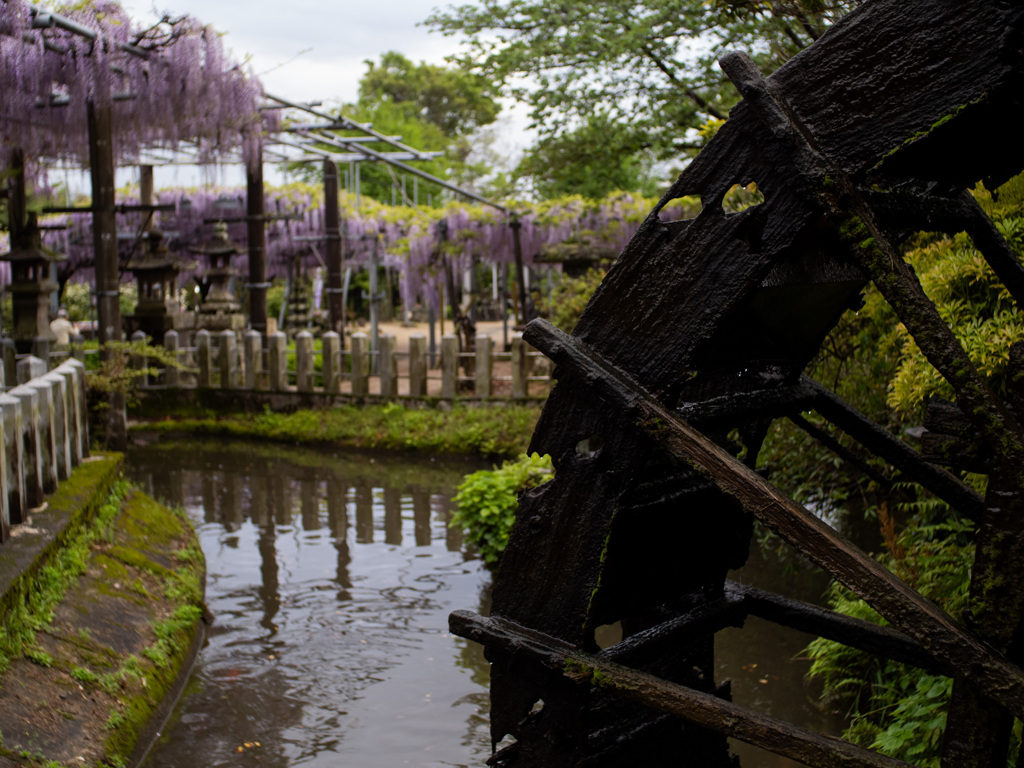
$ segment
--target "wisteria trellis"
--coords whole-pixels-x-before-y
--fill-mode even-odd
[[[262,126],[259,105],[262,93],[258,80],[226,56],[220,36],[190,16],[166,17],[150,28],[142,28],[114,2],[83,3],[67,11],[65,17],[100,34],[94,41],[58,28],[32,29],[33,10],[22,0],[0,0],[0,93],[4,102],[0,115],[0,166],[8,167],[12,150],[23,150],[30,176],[40,171],[44,161],[60,159],[78,161],[88,160],[87,104],[113,107],[115,158],[129,162],[144,147],[176,147],[188,142],[205,161],[242,147],[250,160]]]
[[[366,268],[376,240],[380,264],[398,273],[401,299],[407,308],[422,300],[438,308],[443,279],[440,230],[443,221],[447,232],[443,248],[457,274],[475,262],[501,265],[515,263],[508,217],[486,206],[452,203],[441,209],[384,206],[364,198],[357,210],[355,198],[342,192],[340,202],[345,238],[343,251],[345,267]],[[548,202],[519,205],[524,264],[532,266],[543,247],[572,240],[605,252],[622,250],[653,206],[654,200],[619,192],[600,201],[571,198]],[[324,222],[321,191],[307,185],[293,185],[266,191],[268,277],[283,277],[297,258],[307,270],[323,265]],[[230,237],[243,248],[247,245],[244,189],[165,189],[157,193],[157,203],[175,205],[175,211],[157,213],[154,224],[167,233],[169,248],[183,253],[203,243],[210,233],[212,219],[228,219]],[[91,280],[92,239],[90,218],[85,216],[53,217],[68,224],[67,231],[47,233],[49,244],[70,256],[61,268],[74,273],[73,280]],[[122,265],[126,262],[132,248],[140,247],[135,236],[144,222],[140,213],[118,214]],[[699,210],[699,203],[679,200],[661,212],[667,220],[691,217]],[[137,191],[119,195],[125,203],[138,202]],[[243,275],[248,268],[243,256],[236,263]]]

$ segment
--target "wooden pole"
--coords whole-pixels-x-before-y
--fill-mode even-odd
[[[265,338],[267,334],[267,292],[269,285],[266,280],[266,261],[265,212],[263,176],[262,141],[260,140],[252,166],[247,169],[247,229],[249,249],[249,304],[250,326]]]
[[[154,170],[152,165],[142,165],[140,168],[140,203],[144,206],[152,205],[154,201]],[[143,230],[149,233],[153,228],[153,212],[148,210]]]
[[[87,117],[90,153],[90,167],[92,190],[96,300],[98,319],[98,339],[101,346],[109,341],[121,341],[122,335],[119,296],[119,268],[116,238],[114,165],[112,143],[112,110],[109,104],[102,106],[89,102],[87,106]]]
[[[324,185],[324,216],[326,240],[325,250],[327,273],[327,291],[330,329],[338,333],[341,337],[344,348],[344,298],[342,294],[342,250],[339,203],[339,175],[337,166],[330,158],[323,161]]]
[[[524,325],[532,319],[527,303],[525,279],[525,274],[520,236],[521,223],[518,218],[513,217],[510,223],[513,240],[513,247],[517,276],[519,313],[520,311],[520,322]]]

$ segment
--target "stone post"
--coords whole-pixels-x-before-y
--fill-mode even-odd
[[[528,372],[527,368],[526,343],[520,334],[516,334],[512,339],[511,349],[512,393],[512,398],[526,398],[528,393]]]
[[[16,380],[19,385],[26,384],[33,379],[38,378],[46,374],[48,370],[44,361],[34,356],[29,356],[17,362],[17,369]]]
[[[287,337],[285,333],[278,331],[268,336],[270,380],[269,386],[271,391],[279,392],[288,391],[287,364]]]
[[[66,480],[70,477],[72,466],[68,420],[69,411],[67,383],[63,376],[58,373],[54,372],[44,376],[43,380],[50,383],[53,397],[54,451],[59,482]]]
[[[40,424],[39,393],[36,389],[23,385],[8,391],[9,395],[17,399],[21,403],[22,413],[22,427],[24,472],[23,473],[25,485],[24,496],[24,511],[41,505],[44,500],[42,441],[39,429]],[[23,516],[16,520],[12,518],[12,522],[23,522],[26,517]]]
[[[0,350],[3,356],[2,364],[3,364],[6,386],[15,386],[18,382],[17,375],[17,353],[14,341],[10,338],[5,337],[0,340]]]
[[[164,333],[163,346],[174,362],[180,362],[180,343],[178,331],[170,330]],[[180,373],[179,369],[169,364],[164,370],[164,384],[169,388],[176,388],[180,387]]]
[[[56,448],[55,442],[54,407],[53,389],[51,384],[40,377],[25,385],[37,392],[39,400],[38,415],[38,427],[41,462],[42,485],[44,493],[49,494],[56,490],[58,482]]]
[[[79,430],[81,453],[83,459],[90,455],[87,390],[86,370],[84,363],[76,359],[70,359],[63,364],[74,372],[76,383],[76,395],[78,411],[81,417]]]
[[[364,396],[368,394],[369,364],[367,353],[367,337],[365,333],[354,333],[351,338],[351,357],[352,361],[351,370],[352,394],[356,396]]]
[[[492,343],[490,337],[485,334],[480,334],[475,337],[475,395],[482,398],[491,398],[492,390],[492,373],[493,369],[492,358]]]
[[[397,359],[395,355],[396,345],[395,335],[390,334],[384,334],[379,337],[379,362],[380,394],[386,398],[396,398],[398,394],[398,382]]]
[[[427,341],[425,336],[421,334],[415,334],[410,337],[409,348],[409,378],[410,386],[409,391],[410,397],[423,397],[427,395]]]
[[[244,361],[244,388],[251,391],[258,389],[262,367],[262,335],[257,331],[250,329],[243,335]]]
[[[44,336],[38,336],[32,339],[31,348],[31,354],[43,361],[48,371],[50,363],[50,339]]]
[[[442,399],[454,399],[456,395],[459,346],[459,341],[456,335],[447,334],[442,337],[441,344],[442,388],[441,395]]]
[[[4,465],[6,474],[0,477],[7,492],[0,494],[6,501],[7,511],[3,518],[4,523],[17,522],[24,520],[26,496],[25,489],[26,484],[25,479],[26,471],[24,453],[24,430],[22,404],[16,397],[0,394],[0,428],[2,428],[2,446]]]
[[[307,393],[313,392],[314,387],[313,337],[309,331],[303,330],[296,334],[295,339],[296,361],[296,384],[298,392]]]
[[[83,362],[85,358],[85,337],[79,333],[73,333],[70,339],[71,344],[70,353],[73,358]]]
[[[202,329],[195,334],[196,351],[198,368],[198,386],[201,388],[208,388],[212,386],[212,375],[213,363],[211,343],[211,335],[209,331]]]
[[[65,382],[67,427],[68,441],[71,459],[71,466],[76,467],[80,465],[83,459],[82,438],[82,422],[86,415],[83,411],[79,396],[79,388],[74,367],[70,366],[65,362],[54,371],[63,377]]]
[[[322,369],[323,387],[325,394],[331,395],[341,393],[342,370],[341,336],[332,330],[322,335]]]
[[[224,330],[219,335],[219,355],[220,385],[222,389],[237,389],[237,338],[234,331]]]

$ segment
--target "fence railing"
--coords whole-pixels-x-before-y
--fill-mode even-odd
[[[16,362],[16,385],[0,394],[0,475],[0,541],[6,541],[11,536],[11,526],[26,522],[30,510],[43,504],[45,495],[53,493],[89,453],[85,365],[72,357],[51,370],[43,359],[27,355]],[[0,389],[4,383],[6,366],[0,366]]]
[[[342,350],[340,334],[329,332],[322,335],[320,349],[315,349],[313,335],[304,331],[296,334],[294,348],[289,349],[285,333],[269,334],[265,347],[258,331],[244,332],[240,343],[236,333],[229,330],[214,334],[207,331],[196,331],[193,346],[180,346],[180,336],[173,330],[164,335],[164,349],[182,367],[166,366],[154,377],[145,377],[141,386],[152,388],[194,388],[349,395],[353,397],[469,399],[524,399],[545,397],[551,385],[551,361],[514,335],[508,352],[495,351],[492,339],[486,335],[476,336],[473,352],[460,352],[458,336],[442,336],[439,355],[431,362],[425,335],[411,335],[406,349],[398,350],[395,335],[380,334],[378,349],[371,351],[366,333],[353,333],[348,350]],[[140,367],[154,370],[153,362],[141,356],[134,363]]]

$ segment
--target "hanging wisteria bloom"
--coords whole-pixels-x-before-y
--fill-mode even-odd
[[[187,142],[204,162],[239,149],[253,149],[262,129],[259,104],[263,94],[258,80],[225,55],[220,34],[189,16],[165,17],[149,27],[139,27],[116,2],[95,2],[75,5],[62,16],[82,28],[79,34],[51,24],[53,17],[21,0],[0,1],[0,159],[1,166],[9,166],[13,150],[22,150],[31,174],[43,161],[64,160],[83,162],[88,160],[87,107],[112,108],[115,155],[120,162],[132,161],[143,147],[177,148]]]

